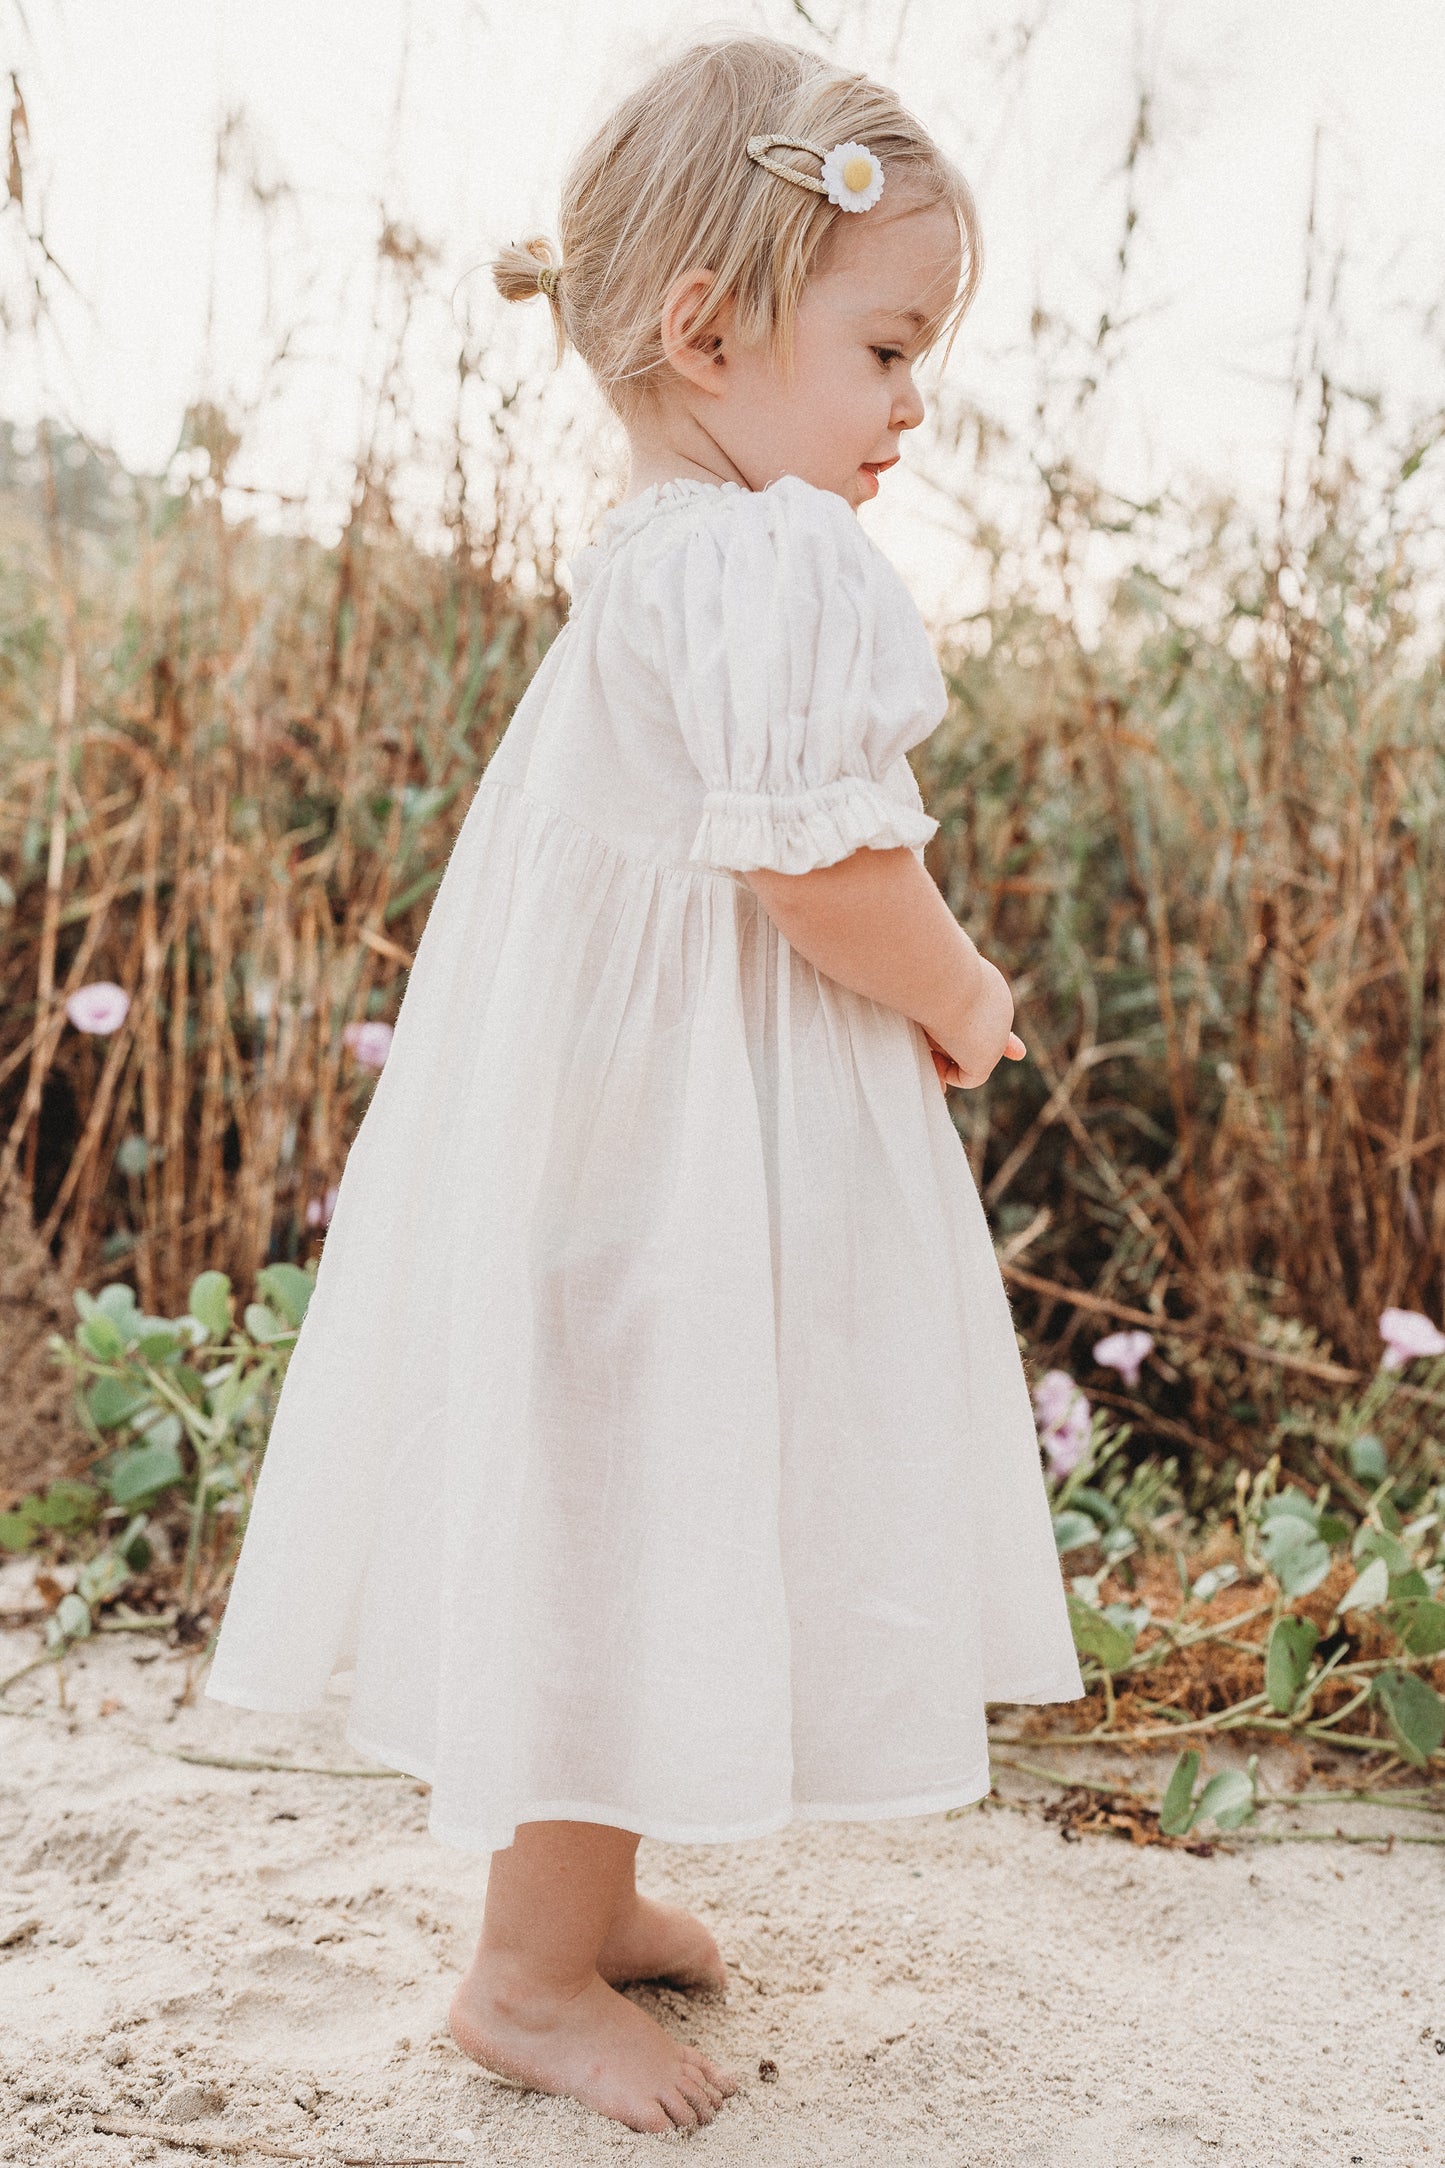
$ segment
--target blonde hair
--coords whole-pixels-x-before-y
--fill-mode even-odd
[[[791,364],[793,324],[805,284],[843,212],[825,197],[762,169],[745,153],[749,136],[772,133],[819,143],[860,140],[882,161],[886,182],[906,188],[911,201],[947,204],[957,219],[963,272],[953,301],[921,333],[925,350],[947,331],[949,343],[977,288],[982,242],[967,180],[890,90],[789,44],[757,35],[693,45],[655,72],[623,101],[576,157],[564,181],[559,218],[560,254],[544,235],[507,245],[491,263],[496,288],[510,302],[548,294],[559,361],[573,344],[624,421],[646,402],[652,377],[665,360],[659,324],[667,293],[682,273],[701,266],[714,272],[712,284],[688,331],[699,336],[729,296],[735,298],[737,334],[745,344],[768,342],[785,370]],[[778,148],[771,156],[816,179],[818,162],[808,154]]]

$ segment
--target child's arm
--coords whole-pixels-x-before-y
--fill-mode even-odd
[[[930,875],[908,847],[861,849],[834,864],[793,875],[759,867],[743,875],[788,943],[823,973],[846,987],[915,1019],[955,1063],[960,1084],[982,1084],[1001,1057],[1020,1058],[1024,1048],[1012,1033],[1013,999],[1006,982],[958,925]]]

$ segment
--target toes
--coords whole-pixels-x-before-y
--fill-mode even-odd
[[[724,2098],[730,2097],[737,2092],[737,2080],[730,2074],[701,2054],[695,2054],[693,2059],[708,2083]]]
[[[693,2108],[700,2122],[705,2123],[712,2119],[720,2104],[720,2097],[700,2073],[688,2071],[678,2080],[677,2089]]]
[[[679,2087],[675,2087],[661,2094],[661,2105],[675,2126],[687,2130],[696,2129],[705,2118],[692,2106]]]
[[[644,2111],[623,2113],[614,2110],[617,2119],[635,2131],[646,2134],[667,2134],[676,2126],[674,2118],[670,2116],[661,2102]]]

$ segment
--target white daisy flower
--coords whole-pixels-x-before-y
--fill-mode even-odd
[[[884,178],[881,162],[866,146],[854,141],[845,141],[834,146],[825,156],[821,168],[821,177],[828,199],[842,210],[853,212],[866,211],[876,204],[883,190]]]

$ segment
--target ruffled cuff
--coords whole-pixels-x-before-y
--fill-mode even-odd
[[[784,873],[798,873],[837,862],[858,849],[924,845],[937,830],[939,823],[921,809],[899,801],[869,778],[848,775],[796,795],[715,791],[707,795],[689,859],[727,870],[746,871],[764,867]]]

